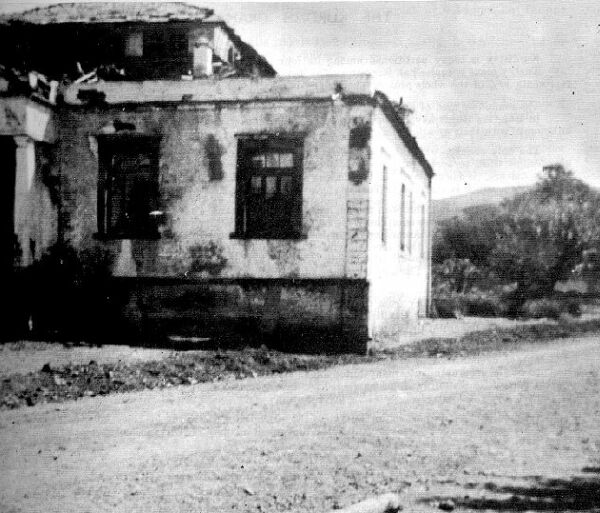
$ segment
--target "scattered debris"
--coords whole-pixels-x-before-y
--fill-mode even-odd
[[[30,95],[29,96],[55,105],[58,99],[60,83],[56,80],[50,80],[44,75],[34,70],[30,70],[26,72],[15,68],[8,68],[0,64],[0,81],[2,85],[1,89],[3,93],[20,94]]]
[[[53,381],[56,386],[66,386],[67,382],[66,380],[58,375],[54,375],[53,377]]]
[[[9,409],[49,402],[61,402],[86,397],[147,389],[164,388],[230,379],[241,379],[300,370],[315,370],[331,366],[358,357],[302,355],[287,354],[265,349],[246,349],[239,351],[187,351],[170,355],[162,360],[135,362],[128,364],[119,363],[101,364],[92,359],[88,364],[69,365],[59,368],[52,367],[47,362],[41,370],[24,375],[18,374],[7,377],[0,384],[0,409]]]
[[[74,84],[87,83],[91,83],[97,81],[97,72],[98,71],[94,70],[88,73],[83,74],[83,70],[81,70],[82,74],[79,78],[74,81]]]
[[[455,503],[451,500],[444,500],[438,503],[438,509],[442,510],[443,511],[453,511],[456,507]]]

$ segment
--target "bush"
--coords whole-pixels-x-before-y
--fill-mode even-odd
[[[582,313],[582,301],[578,299],[571,299],[566,302],[566,307],[567,313],[575,317],[580,317]]]
[[[463,305],[457,296],[452,297],[434,297],[432,303],[433,317],[442,318],[458,318],[464,315]]]
[[[441,294],[465,294],[471,290],[477,279],[481,277],[481,272],[477,267],[473,265],[469,259],[461,259],[452,258],[445,260],[442,264],[437,264],[432,267],[433,275],[433,289]]]
[[[506,308],[500,297],[490,296],[483,294],[467,294],[464,299],[466,315],[486,317],[499,317],[504,315],[506,311]]]
[[[559,319],[562,315],[567,314],[576,317],[581,316],[581,300],[572,298],[568,299],[544,298],[540,299],[529,300],[525,302],[522,308],[522,317],[538,319],[542,318]]]
[[[497,317],[505,315],[507,308],[500,297],[487,294],[483,292],[472,292],[474,293],[462,294],[439,295],[433,299],[434,316],[441,318],[458,318],[466,315],[470,316],[491,317]]]
[[[560,303],[556,300],[546,299],[538,299],[526,301],[522,307],[522,315],[527,318],[540,319],[540,318],[559,319],[561,312]]]

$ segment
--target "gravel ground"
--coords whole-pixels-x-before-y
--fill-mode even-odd
[[[597,510],[600,506],[597,468],[600,464],[600,344],[596,336],[525,346],[517,350],[448,360],[441,358],[398,360],[334,367],[327,370],[130,393],[0,412],[0,511],[26,512],[282,511],[315,512],[347,505],[383,492],[401,492],[406,511],[430,510],[434,508],[508,511]]]
[[[600,332],[600,320],[596,320],[527,325],[469,333],[457,338],[431,338],[417,341],[409,345],[401,345],[388,350],[373,351],[368,355],[300,355],[271,351],[265,347],[223,351],[173,351],[156,360],[100,363],[94,360],[81,364],[72,364],[54,367],[48,362],[39,370],[25,374],[9,374],[0,381],[0,409],[12,409],[49,402],[58,403],[79,398],[185,385],[224,380],[254,378],[260,376],[301,371],[314,371],[337,365],[361,363],[365,364],[380,360],[424,357],[446,357],[450,358],[499,350],[510,350],[520,346],[555,339]]]
[[[388,349],[413,343],[430,338],[444,338],[449,337],[454,338],[463,336],[469,333],[492,329],[513,329],[522,326],[535,325],[545,323],[557,323],[548,319],[531,319],[525,320],[519,319],[475,317],[468,316],[457,319],[437,319],[427,318],[419,320],[416,324],[412,325],[403,333],[394,337],[382,338],[373,344],[376,349]],[[600,319],[600,313],[594,317]],[[587,316],[586,320],[593,317]]]

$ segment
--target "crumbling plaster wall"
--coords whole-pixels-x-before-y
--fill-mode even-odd
[[[371,158],[372,107],[368,105],[356,105],[351,110],[348,141],[348,179],[346,185],[347,210],[346,215],[346,277],[353,279],[367,279],[368,250],[369,234],[369,195],[371,178],[370,174]]]
[[[397,334],[410,327],[420,315],[425,315],[426,303],[428,295],[429,243],[429,218],[430,184],[426,173],[405,146],[390,123],[380,109],[375,109],[373,115],[373,127],[371,141],[371,169],[370,186],[368,277],[369,285],[369,332],[374,338]],[[405,244],[402,250],[400,241],[401,203],[401,186],[405,183]],[[382,198],[384,165],[387,169],[385,216],[381,216],[384,205]],[[382,240],[382,218],[386,219],[385,241]],[[409,211],[412,192],[412,217]],[[426,217],[421,220],[422,206]]]
[[[66,236],[78,248],[93,244],[97,226],[97,188],[98,180],[97,135],[111,128],[114,120],[134,124],[138,132],[160,135],[160,186],[165,222],[161,227],[161,239],[156,241],[109,241],[101,243],[114,252],[114,273],[118,275],[143,276],[174,276],[280,278],[341,278],[346,276],[348,149],[349,129],[359,107],[350,107],[340,102],[320,101],[276,101],[187,104],[151,106],[80,108],[64,109],[61,114],[60,163],[63,177],[64,207],[68,229]],[[237,240],[229,237],[234,230],[237,137],[241,133],[247,134],[306,133],[304,143],[302,220],[304,238],[300,240]]]

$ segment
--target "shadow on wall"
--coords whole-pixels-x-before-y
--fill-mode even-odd
[[[473,497],[466,495],[459,497],[429,497],[422,502],[438,501],[442,503],[452,501],[458,509],[504,511],[600,511],[600,476],[591,476],[587,475],[573,477],[569,479],[554,479],[536,478],[532,486],[499,486],[492,482],[488,482],[484,486],[487,496]],[[590,474],[600,474],[600,467],[584,467],[583,472]]]
[[[107,319],[113,318],[117,313],[108,299],[110,270],[114,258],[110,252],[98,246],[92,246],[79,252],[67,245],[54,244],[39,260],[27,267],[15,267],[1,277],[5,296],[10,299],[4,310],[6,317],[0,339],[9,340],[23,338],[71,339],[78,340],[82,333],[98,336],[106,332],[110,327]]]

